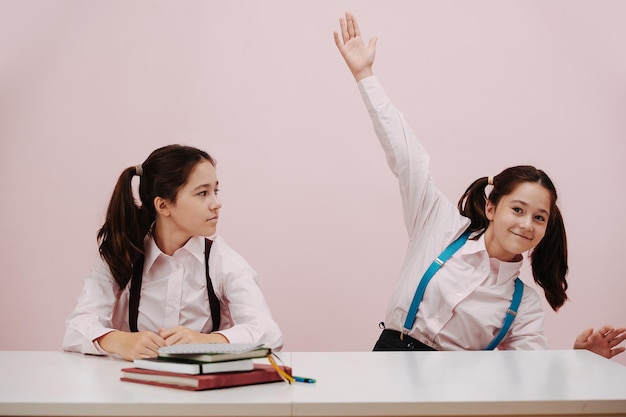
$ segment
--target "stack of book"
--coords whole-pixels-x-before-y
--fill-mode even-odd
[[[141,383],[190,390],[204,390],[282,381],[284,379],[271,364],[258,363],[258,359],[266,357],[271,354],[271,350],[255,344],[215,344],[185,344],[168,346],[160,349],[157,358],[141,359],[135,359],[132,367],[122,369],[122,381]],[[281,367],[284,372],[291,376],[291,369],[287,367]]]

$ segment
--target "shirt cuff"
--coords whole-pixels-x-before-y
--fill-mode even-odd
[[[358,82],[358,87],[366,106],[368,110],[373,110],[381,106],[390,102],[388,97],[377,76],[373,75],[365,78]]]
[[[239,329],[235,327],[227,329],[212,332],[215,333],[220,334],[227,338],[230,343],[254,343],[253,339],[248,331],[244,329]]]
[[[90,353],[104,355],[110,355],[112,354],[108,352],[103,349],[102,348],[97,341],[97,339],[113,331],[115,331],[115,329],[106,329],[106,330],[95,335],[91,335],[90,340],[92,340],[92,344],[95,351],[96,352],[88,352]]]

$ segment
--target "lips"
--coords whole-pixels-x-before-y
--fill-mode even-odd
[[[525,236],[525,235],[513,232],[511,232],[515,235],[520,238],[527,240],[532,240],[532,237]]]

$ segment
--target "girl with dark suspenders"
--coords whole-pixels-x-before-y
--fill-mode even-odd
[[[282,348],[282,334],[274,320],[258,285],[255,271],[215,232],[222,202],[217,198],[218,186],[214,160],[205,152],[189,146],[171,145],[155,150],[143,164],[125,169],[119,178],[110,201],[104,224],[98,233],[101,256],[86,279],[76,307],[67,320],[63,344],[64,350],[100,355],[114,354],[128,360],[156,356],[159,347],[182,343],[260,343],[275,350]],[[132,185],[133,177],[138,177],[139,203],[134,199]]]
[[[373,350],[462,350],[503,349],[546,349],[548,344],[543,332],[543,313],[539,295],[518,278],[524,252],[529,253],[534,279],[543,289],[548,302],[555,311],[566,301],[567,248],[563,220],[556,204],[557,194],[553,183],[544,172],[530,166],[511,167],[492,177],[480,178],[470,185],[457,205],[452,204],[438,191],[430,177],[428,156],[399,111],[393,106],[372,70],[375,55],[376,37],[364,44],[355,18],[348,13],[340,20],[341,33],[334,32],[335,42],[357,83],[392,171],[399,181],[403,206],[405,225],[409,234],[409,246],[399,281],[389,304],[382,333]],[[626,337],[626,329],[604,326],[598,330],[588,329],[576,338],[574,347],[588,349],[609,358],[625,350],[618,346]]]

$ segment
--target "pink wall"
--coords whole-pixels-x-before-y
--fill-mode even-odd
[[[570,348],[575,336],[586,327],[608,323],[626,325],[626,280],[620,266],[625,228],[623,185],[626,181],[626,49],[625,2],[611,1],[316,1],[13,1],[0,2],[0,180],[4,200],[0,207],[0,257],[2,285],[0,300],[0,350],[59,350],[64,324],[97,251],[95,236],[115,180],[123,168],[139,163],[156,147],[175,142],[202,147],[217,157],[223,202],[220,233],[259,271],[263,289],[284,332],[286,351],[360,351],[371,349],[406,247],[396,183],[388,169],[353,80],[335,48],[331,35],[345,9],[356,13],[366,37],[379,36],[376,70],[392,98],[422,138],[432,157],[433,176],[453,201],[475,177],[494,174],[510,164],[530,163],[546,169],[558,185],[570,243],[570,301],[557,315],[547,310],[546,331],[552,349]],[[626,354],[615,360],[626,364]]]

